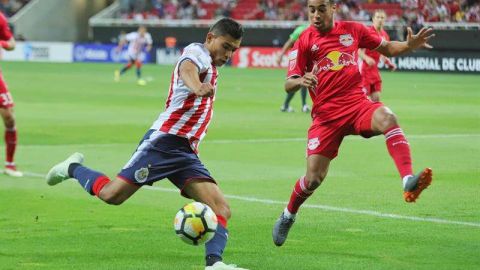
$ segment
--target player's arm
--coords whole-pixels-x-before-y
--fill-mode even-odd
[[[365,51],[366,51],[364,48],[360,48],[358,51],[358,55],[360,58],[361,59],[365,61],[369,66],[371,66],[375,64],[375,60],[367,55],[366,55]]]
[[[203,83],[201,82],[198,74],[199,70],[197,66],[191,60],[185,59],[187,60],[182,61],[179,68],[180,76],[184,83],[195,95],[203,97],[208,97],[214,95],[214,87],[209,83]]]
[[[0,42],[0,46],[4,49],[8,51],[11,51],[15,49],[16,43],[14,37],[12,37],[8,40],[1,40]]]
[[[287,78],[285,85],[285,91],[288,92],[294,92],[298,90],[303,87],[306,87],[307,89],[316,87],[318,82],[317,76],[316,74],[317,72],[316,65],[313,70],[310,72],[305,73],[302,77],[298,76],[294,76]]]
[[[388,57],[381,55],[381,59],[385,64],[391,71],[395,71],[397,67],[396,64],[391,61]]]
[[[432,28],[423,28],[414,36],[412,30],[409,26],[407,29],[407,40],[403,42],[397,41],[386,41],[384,40],[376,50],[382,54],[388,57],[396,56],[402,54],[413,51],[413,50],[424,47],[429,49],[433,47],[427,43],[430,39],[434,37],[433,30]]]
[[[278,57],[277,60],[277,65],[280,65],[284,55],[285,55],[286,52],[292,48],[295,42],[295,41],[289,38],[287,42],[286,42],[282,48],[281,52]]]

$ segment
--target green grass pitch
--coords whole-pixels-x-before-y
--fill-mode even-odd
[[[273,245],[271,238],[272,225],[284,207],[295,181],[305,170],[305,138],[311,117],[300,112],[299,95],[291,102],[297,113],[281,114],[279,109],[284,97],[283,86],[285,72],[281,70],[243,69],[221,68],[214,117],[205,141],[200,146],[201,158],[229,199],[233,214],[229,223],[230,237],[224,256],[225,261],[250,269],[480,269],[480,75],[417,73],[383,73],[384,83],[383,101],[397,114],[411,145],[416,171],[430,165],[434,170],[434,182],[415,204],[406,204],[402,197],[401,182],[381,136],[367,140],[348,136],[341,147],[339,157],[333,161],[328,178],[302,209],[285,245],[280,248]],[[168,181],[161,181],[151,189],[142,189],[121,206],[110,206],[89,195],[73,180],[50,188],[41,177],[52,166],[76,150],[85,153],[87,165],[114,176],[129,158],[140,138],[163,109],[172,67],[148,65],[144,67],[144,76],[152,79],[146,87],[136,86],[134,71],[129,71],[118,84],[113,82],[113,70],[120,65],[86,64],[2,63],[3,74],[14,97],[19,137],[17,163],[20,169],[35,174],[19,179],[0,175],[0,269],[203,269],[204,248],[188,246],[178,239],[173,230],[173,219],[177,210],[187,202]]]

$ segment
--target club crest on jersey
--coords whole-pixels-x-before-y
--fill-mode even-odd
[[[352,45],[354,40],[353,41],[353,36],[352,38],[351,34],[343,34],[345,35],[340,35],[339,40],[339,42],[343,45],[347,47]]]
[[[148,168],[144,167],[135,171],[134,176],[137,182],[142,183],[146,181],[148,177],[149,173],[149,172]]]
[[[311,52],[316,52],[319,48],[315,43],[311,48]]]
[[[308,144],[307,146],[309,150],[313,150],[317,148],[320,144],[320,142],[319,138],[312,138],[308,140]]]

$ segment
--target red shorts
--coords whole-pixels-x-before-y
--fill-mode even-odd
[[[314,118],[311,126],[308,131],[307,156],[315,154],[319,154],[331,159],[333,159],[337,156],[339,148],[344,137],[348,135],[360,135],[363,137],[368,138],[375,135],[371,128],[371,124],[373,113],[380,107],[384,105],[380,102],[373,102],[367,99],[363,99],[356,104],[347,109],[352,112],[330,122],[323,119]]]
[[[0,71],[0,108],[10,108],[14,106],[13,98],[12,97],[8,90],[7,86],[3,78],[3,75]]]

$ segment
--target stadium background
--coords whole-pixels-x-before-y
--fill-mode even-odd
[[[412,146],[415,163],[436,168],[435,182],[415,206],[403,204],[397,177],[381,138],[366,141],[352,138],[346,140],[325,184],[307,204],[285,247],[278,249],[271,244],[270,230],[291,190],[294,180],[304,172],[304,135],[310,120],[306,114],[281,114],[278,109],[284,96],[282,91],[286,62],[279,67],[274,61],[291,30],[305,21],[305,1],[271,0],[244,0],[230,1],[208,0],[120,0],[1,0],[0,8],[9,18],[17,43],[16,51],[1,53],[1,68],[15,100],[19,134],[18,166],[28,175],[20,180],[0,176],[0,269],[202,269],[202,251],[185,245],[176,239],[171,225],[174,214],[185,202],[166,181],[138,193],[127,204],[115,208],[88,197],[73,181],[51,189],[41,179],[50,166],[74,151],[83,151],[89,164],[114,175],[127,159],[140,137],[163,107],[172,66],[185,44],[203,40],[209,24],[221,15],[241,19],[246,29],[244,43],[228,67],[221,69],[220,90],[214,119],[205,143],[201,146],[202,158],[220,182],[232,205],[231,239],[226,252],[226,260],[252,269],[480,269],[479,155],[480,151],[480,5],[478,1],[455,0],[415,1],[339,1],[337,19],[356,20],[370,24],[370,12],[381,7],[389,16],[386,28],[393,39],[403,40],[406,25],[418,30],[422,25],[434,27],[437,36],[432,42],[434,50],[423,50],[394,59],[400,72],[382,72],[385,88],[383,99],[398,114]],[[154,38],[154,50],[145,56],[147,63],[143,70],[150,83],[144,88],[134,85],[134,74],[127,74],[120,83],[113,83],[113,72],[126,57],[114,50],[120,34],[136,29],[139,25],[146,25]],[[176,46],[166,48],[166,37],[176,37]]]

